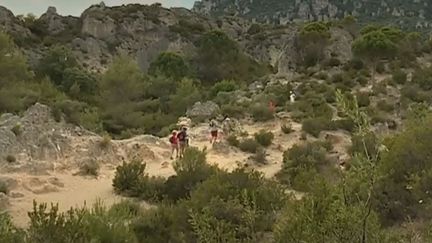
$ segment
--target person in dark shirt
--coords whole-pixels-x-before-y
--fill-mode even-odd
[[[183,127],[179,133],[178,132],[177,137],[179,145],[179,154],[180,158],[182,158],[185,150],[188,145],[188,141],[187,128],[185,127]]]

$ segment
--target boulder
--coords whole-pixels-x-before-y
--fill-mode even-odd
[[[195,103],[192,108],[189,109],[186,113],[186,115],[192,119],[201,120],[209,119],[215,116],[219,113],[220,109],[220,107],[215,103],[211,101],[208,101],[204,103],[199,102]]]

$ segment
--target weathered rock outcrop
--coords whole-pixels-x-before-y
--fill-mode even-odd
[[[296,54],[295,41],[297,33],[297,27],[291,25],[274,27],[270,26],[264,26],[256,33],[250,33],[250,28],[254,23],[246,19],[228,16],[217,18],[209,18],[183,8],[176,8],[166,9],[157,4],[149,5],[130,4],[118,7],[107,7],[102,4],[92,6],[83,12],[80,17],[62,16],[52,7],[36,21],[31,23],[25,23],[25,19],[18,18],[5,8],[0,7],[0,27],[10,34],[23,49],[31,64],[36,64],[38,60],[51,45],[62,44],[70,47],[82,65],[92,71],[99,72],[104,71],[115,56],[121,53],[135,57],[143,71],[147,70],[150,64],[161,52],[168,51],[179,53],[185,56],[189,57],[195,53],[197,40],[205,32],[211,30],[220,30],[224,32],[231,38],[237,41],[242,50],[251,57],[263,63],[272,65],[278,73],[284,74],[291,73],[296,64]],[[334,41],[327,51],[328,55],[339,55],[342,62],[350,58],[351,39],[348,33],[341,29],[334,29]]]

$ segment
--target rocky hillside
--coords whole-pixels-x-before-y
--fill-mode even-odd
[[[429,0],[365,0],[361,1],[351,0],[339,1],[341,0],[256,0],[252,1],[246,0],[202,0],[195,3],[193,10],[197,12],[217,16],[228,14],[246,17],[252,19],[264,22],[285,24],[291,22],[321,20],[331,20],[340,19],[348,15],[356,16],[362,22],[380,22],[397,24],[405,27],[428,30],[432,28],[432,6]]]
[[[221,30],[238,43],[242,50],[259,62],[272,65],[277,72],[286,73],[294,67],[294,45],[297,28],[292,26],[278,27],[263,27],[256,31],[250,31],[253,23],[242,18],[230,17],[213,18],[204,16],[183,8],[166,9],[156,4],[150,6],[133,4],[119,7],[109,7],[102,4],[92,6],[82,13],[81,17],[63,16],[59,15],[54,7],[50,7],[47,12],[38,19],[20,16],[14,16],[12,12],[4,7],[0,7],[0,27],[12,36],[18,45],[23,48],[31,64],[35,64],[50,47],[59,44],[69,46],[83,66],[92,71],[103,71],[116,55],[123,53],[136,57],[142,69],[146,71],[150,64],[161,52],[168,51],[179,53],[186,57],[191,56],[196,49],[197,39],[204,33],[210,30]],[[340,56],[341,61],[348,60],[351,55],[350,45],[353,38],[346,32],[340,29],[333,29],[334,42],[327,50],[328,56]]]

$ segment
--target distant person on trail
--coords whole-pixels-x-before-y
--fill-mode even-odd
[[[211,136],[210,143],[213,144],[217,141],[218,135],[218,129],[217,124],[215,120],[216,119],[212,119],[209,124],[210,132]]]
[[[170,135],[169,141],[171,145],[171,155],[170,159],[173,160],[174,151],[176,154],[176,158],[178,158],[179,154],[179,141],[177,137],[177,132],[175,131],[173,131],[171,137]]]
[[[177,137],[179,145],[179,157],[182,158],[184,158],[183,157],[185,150],[188,145],[188,140],[187,129],[186,127],[182,127],[181,131],[177,134]]]
[[[276,105],[275,104],[272,100],[269,102],[269,109],[273,114],[275,111]]]
[[[290,102],[293,103],[295,102],[296,95],[295,94],[293,91],[290,91]]]
[[[225,114],[222,124],[222,128],[223,134],[225,137],[229,136],[229,134],[231,131],[231,122],[230,118],[226,115]]]

